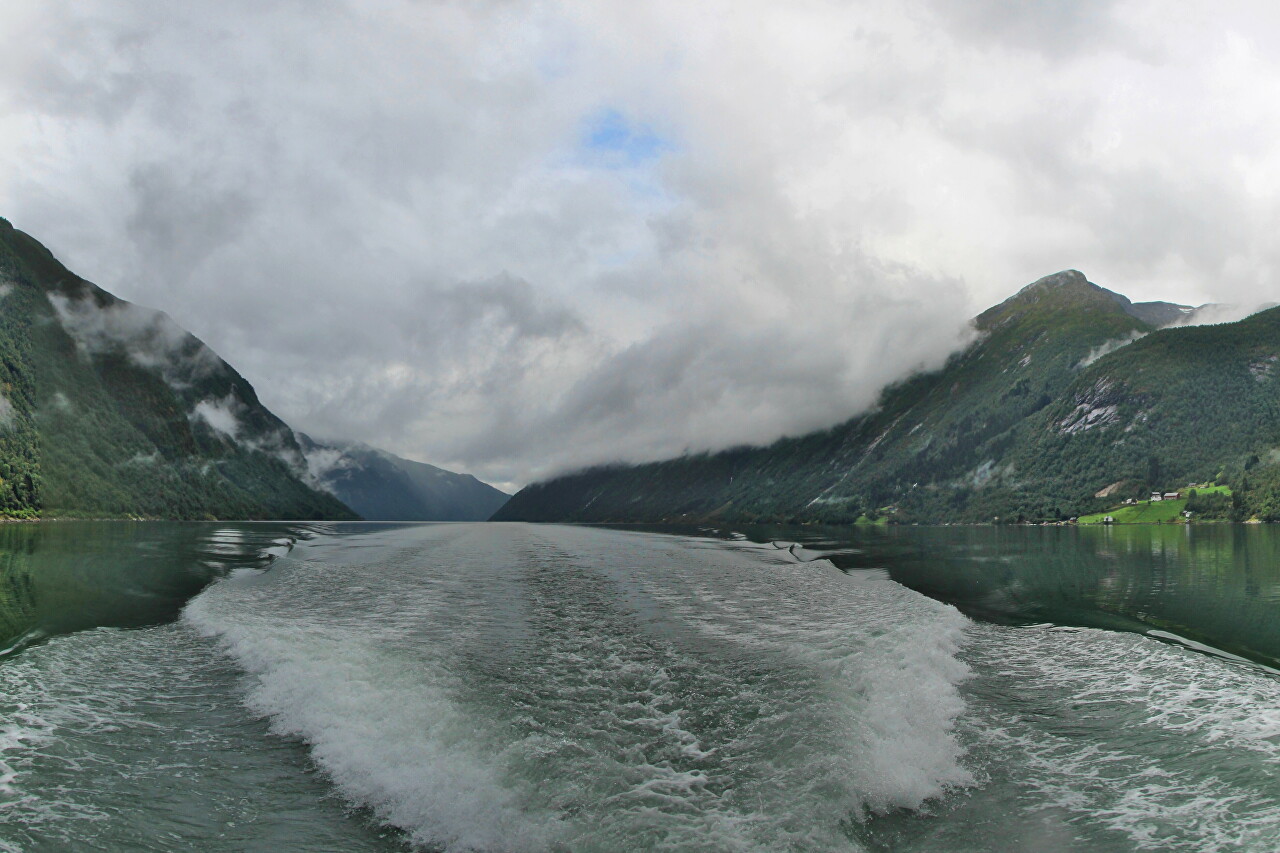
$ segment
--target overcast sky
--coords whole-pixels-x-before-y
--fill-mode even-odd
[[[1136,299],[1248,302],[1279,298],[1280,25],[1274,3],[951,0],[872,2],[561,2],[341,0],[15,0],[0,7],[0,214],[45,243],[74,270],[124,298],[167,311],[249,377],[266,404],[296,427],[321,436],[353,438],[509,486],[591,462],[657,458],[822,428],[866,408],[885,382],[939,362],[965,339],[965,319],[1042,275],[1069,267]]]

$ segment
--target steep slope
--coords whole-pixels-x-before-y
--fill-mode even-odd
[[[917,376],[884,392],[878,409],[821,433],[780,441],[767,448],[750,448],[655,463],[584,471],[525,488],[494,516],[500,519],[619,521],[702,519],[850,522],[864,515],[907,521],[1053,520],[1096,510],[1132,493],[1218,478],[1234,478],[1243,508],[1267,516],[1273,503],[1280,510],[1280,411],[1272,376],[1280,356],[1280,310],[1266,311],[1238,323],[1199,327],[1155,328],[1185,316],[1187,307],[1164,303],[1137,303],[1092,284],[1074,270],[1043,278],[976,318],[977,340],[938,372]],[[1105,499],[1094,494],[1112,487]]]
[[[355,518],[339,500],[305,483],[306,463],[291,430],[259,402],[251,385],[206,346],[163,314],[122,301],[68,271],[39,243],[0,218],[0,510],[9,515],[137,516],[171,518]]]
[[[313,476],[318,484],[368,520],[391,521],[482,521],[487,519],[507,501],[510,496],[469,475],[451,472],[431,465],[406,459],[360,443],[318,442],[300,433],[298,438]]]

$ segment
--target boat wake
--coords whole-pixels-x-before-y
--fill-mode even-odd
[[[186,608],[187,621],[218,641],[249,675],[247,700],[279,733],[302,737],[337,788],[427,846],[455,850],[610,849],[859,849],[859,827],[871,814],[914,808],[970,781],[954,731],[966,666],[957,658],[969,622],[955,611],[878,576],[851,579],[823,561],[802,564],[770,547],[584,529],[491,525],[421,527],[390,535],[325,539],[278,560],[269,573],[227,579],[208,590]]]

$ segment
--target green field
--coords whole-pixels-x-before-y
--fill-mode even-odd
[[[1111,516],[1116,524],[1169,523],[1183,521],[1182,512],[1186,509],[1187,497],[1175,500],[1142,501],[1134,505],[1114,507],[1103,512],[1080,517],[1076,521],[1080,524],[1102,524],[1107,516]],[[1199,495],[1218,494],[1231,495],[1231,489],[1223,484],[1215,486],[1198,486],[1193,489]]]
[[[1143,501],[1135,505],[1117,507],[1103,512],[1078,518],[1078,524],[1102,524],[1107,516],[1111,516],[1116,524],[1155,523],[1167,523],[1181,520],[1181,513],[1185,510],[1186,499],[1156,501],[1154,502]]]

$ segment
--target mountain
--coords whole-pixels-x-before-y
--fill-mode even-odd
[[[543,521],[649,521],[694,520],[824,522],[843,523],[880,516],[901,522],[1057,520],[1104,508],[1120,498],[1207,480],[1229,480],[1236,486],[1238,510],[1266,516],[1280,505],[1271,483],[1280,488],[1280,386],[1273,378],[1280,355],[1280,309],[1267,310],[1232,324],[1159,328],[1171,319],[1184,323],[1189,308],[1168,303],[1133,303],[1069,270],[1043,278],[975,318],[976,340],[936,372],[918,375],[885,390],[876,409],[825,431],[779,441],[766,448],[743,448],[641,465],[597,468],[534,484],[514,496],[494,517]]]
[[[163,314],[119,299],[67,270],[44,246],[0,218],[0,513],[11,517],[52,516],[133,516],[182,519],[230,518],[350,519],[357,516],[334,496],[308,483],[306,460],[292,430],[260,403],[252,386],[214,352]]]
[[[369,521],[482,521],[487,519],[507,501],[510,496],[469,475],[451,472],[431,465],[406,459],[356,442],[318,442],[303,434],[297,436],[314,481]]]
[[[1203,309],[1214,307],[1210,305],[1195,307],[1159,301],[1134,303],[1119,293],[1111,293],[1112,297],[1118,302],[1127,314],[1155,328],[1191,321],[1194,316]]]
[[[1207,306],[1194,307],[1159,301],[1155,302],[1129,303],[1126,307],[1126,312],[1132,316],[1154,327],[1162,327],[1189,320],[1202,308]]]

